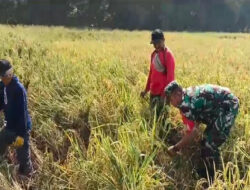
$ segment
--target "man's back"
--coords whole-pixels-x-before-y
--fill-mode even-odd
[[[232,94],[228,88],[223,87],[215,85],[207,84],[206,85],[196,86],[194,87],[190,87],[184,90],[184,97],[182,102],[180,106],[179,106],[184,115],[188,118],[194,121],[199,121],[203,123],[208,124],[218,115],[220,111],[224,111],[225,112],[231,108],[233,100],[234,101],[238,101],[237,97],[236,97]]]

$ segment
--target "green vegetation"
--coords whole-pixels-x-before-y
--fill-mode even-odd
[[[0,189],[17,189],[33,187],[33,189],[125,189],[129,190],[146,189],[202,189],[203,180],[197,180],[192,174],[191,157],[188,155],[171,160],[165,152],[167,145],[157,137],[160,126],[153,122],[148,122],[148,102],[139,98],[140,91],[144,88],[149,66],[149,60],[152,49],[149,43],[150,39],[150,32],[105,31],[68,29],[60,27],[32,27],[20,26],[14,27],[0,26],[0,57],[10,59],[14,65],[16,73],[24,84],[28,84],[29,107],[33,121],[32,142],[32,158],[37,171],[32,180],[28,182],[22,182],[15,177],[14,166],[5,161],[0,163]],[[211,189],[250,189],[250,183],[250,53],[250,35],[246,34],[208,33],[166,33],[166,41],[176,57],[176,78],[184,86],[188,86],[205,83],[211,83],[229,87],[241,100],[240,112],[235,127],[229,140],[223,147],[224,171],[219,172]],[[82,136],[88,123],[91,127],[91,136],[88,152],[86,152]],[[172,108],[169,121],[175,126],[180,126],[180,116],[177,110]]]

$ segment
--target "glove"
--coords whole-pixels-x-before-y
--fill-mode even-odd
[[[12,146],[16,147],[14,148],[19,148],[23,146],[24,142],[24,139],[22,137],[18,136],[17,135],[15,142],[12,143]]]

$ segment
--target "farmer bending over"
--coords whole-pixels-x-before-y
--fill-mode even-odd
[[[200,122],[201,123],[206,124],[206,128],[204,132],[204,137],[201,141],[201,157],[205,166],[199,169],[198,170],[198,174],[202,177],[207,177],[206,172],[206,166],[210,178],[213,179],[214,175],[214,163],[217,167],[219,162],[220,156],[219,147],[224,143],[230,134],[230,130],[234,124],[236,117],[238,113],[239,105],[239,100],[235,95],[231,93],[229,89],[224,87],[213,85],[208,84],[199,86],[191,87],[184,89],[175,81],[172,81],[165,89],[166,95],[170,98],[170,102],[173,106],[178,108],[181,112],[185,120],[189,120],[192,126],[193,122],[194,128],[188,133],[176,144],[168,149],[169,154],[173,156],[180,150],[187,145],[196,137]]]

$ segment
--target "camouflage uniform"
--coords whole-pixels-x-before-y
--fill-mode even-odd
[[[201,156],[205,161],[207,165],[211,165],[214,160],[216,165],[219,160],[219,151],[218,147],[223,144],[226,140],[234,123],[236,117],[238,113],[239,105],[239,101],[237,97],[232,94],[228,88],[208,84],[184,89],[184,93],[182,103],[178,106],[182,113],[190,120],[206,124],[207,127],[204,133],[204,138],[201,142]]]

